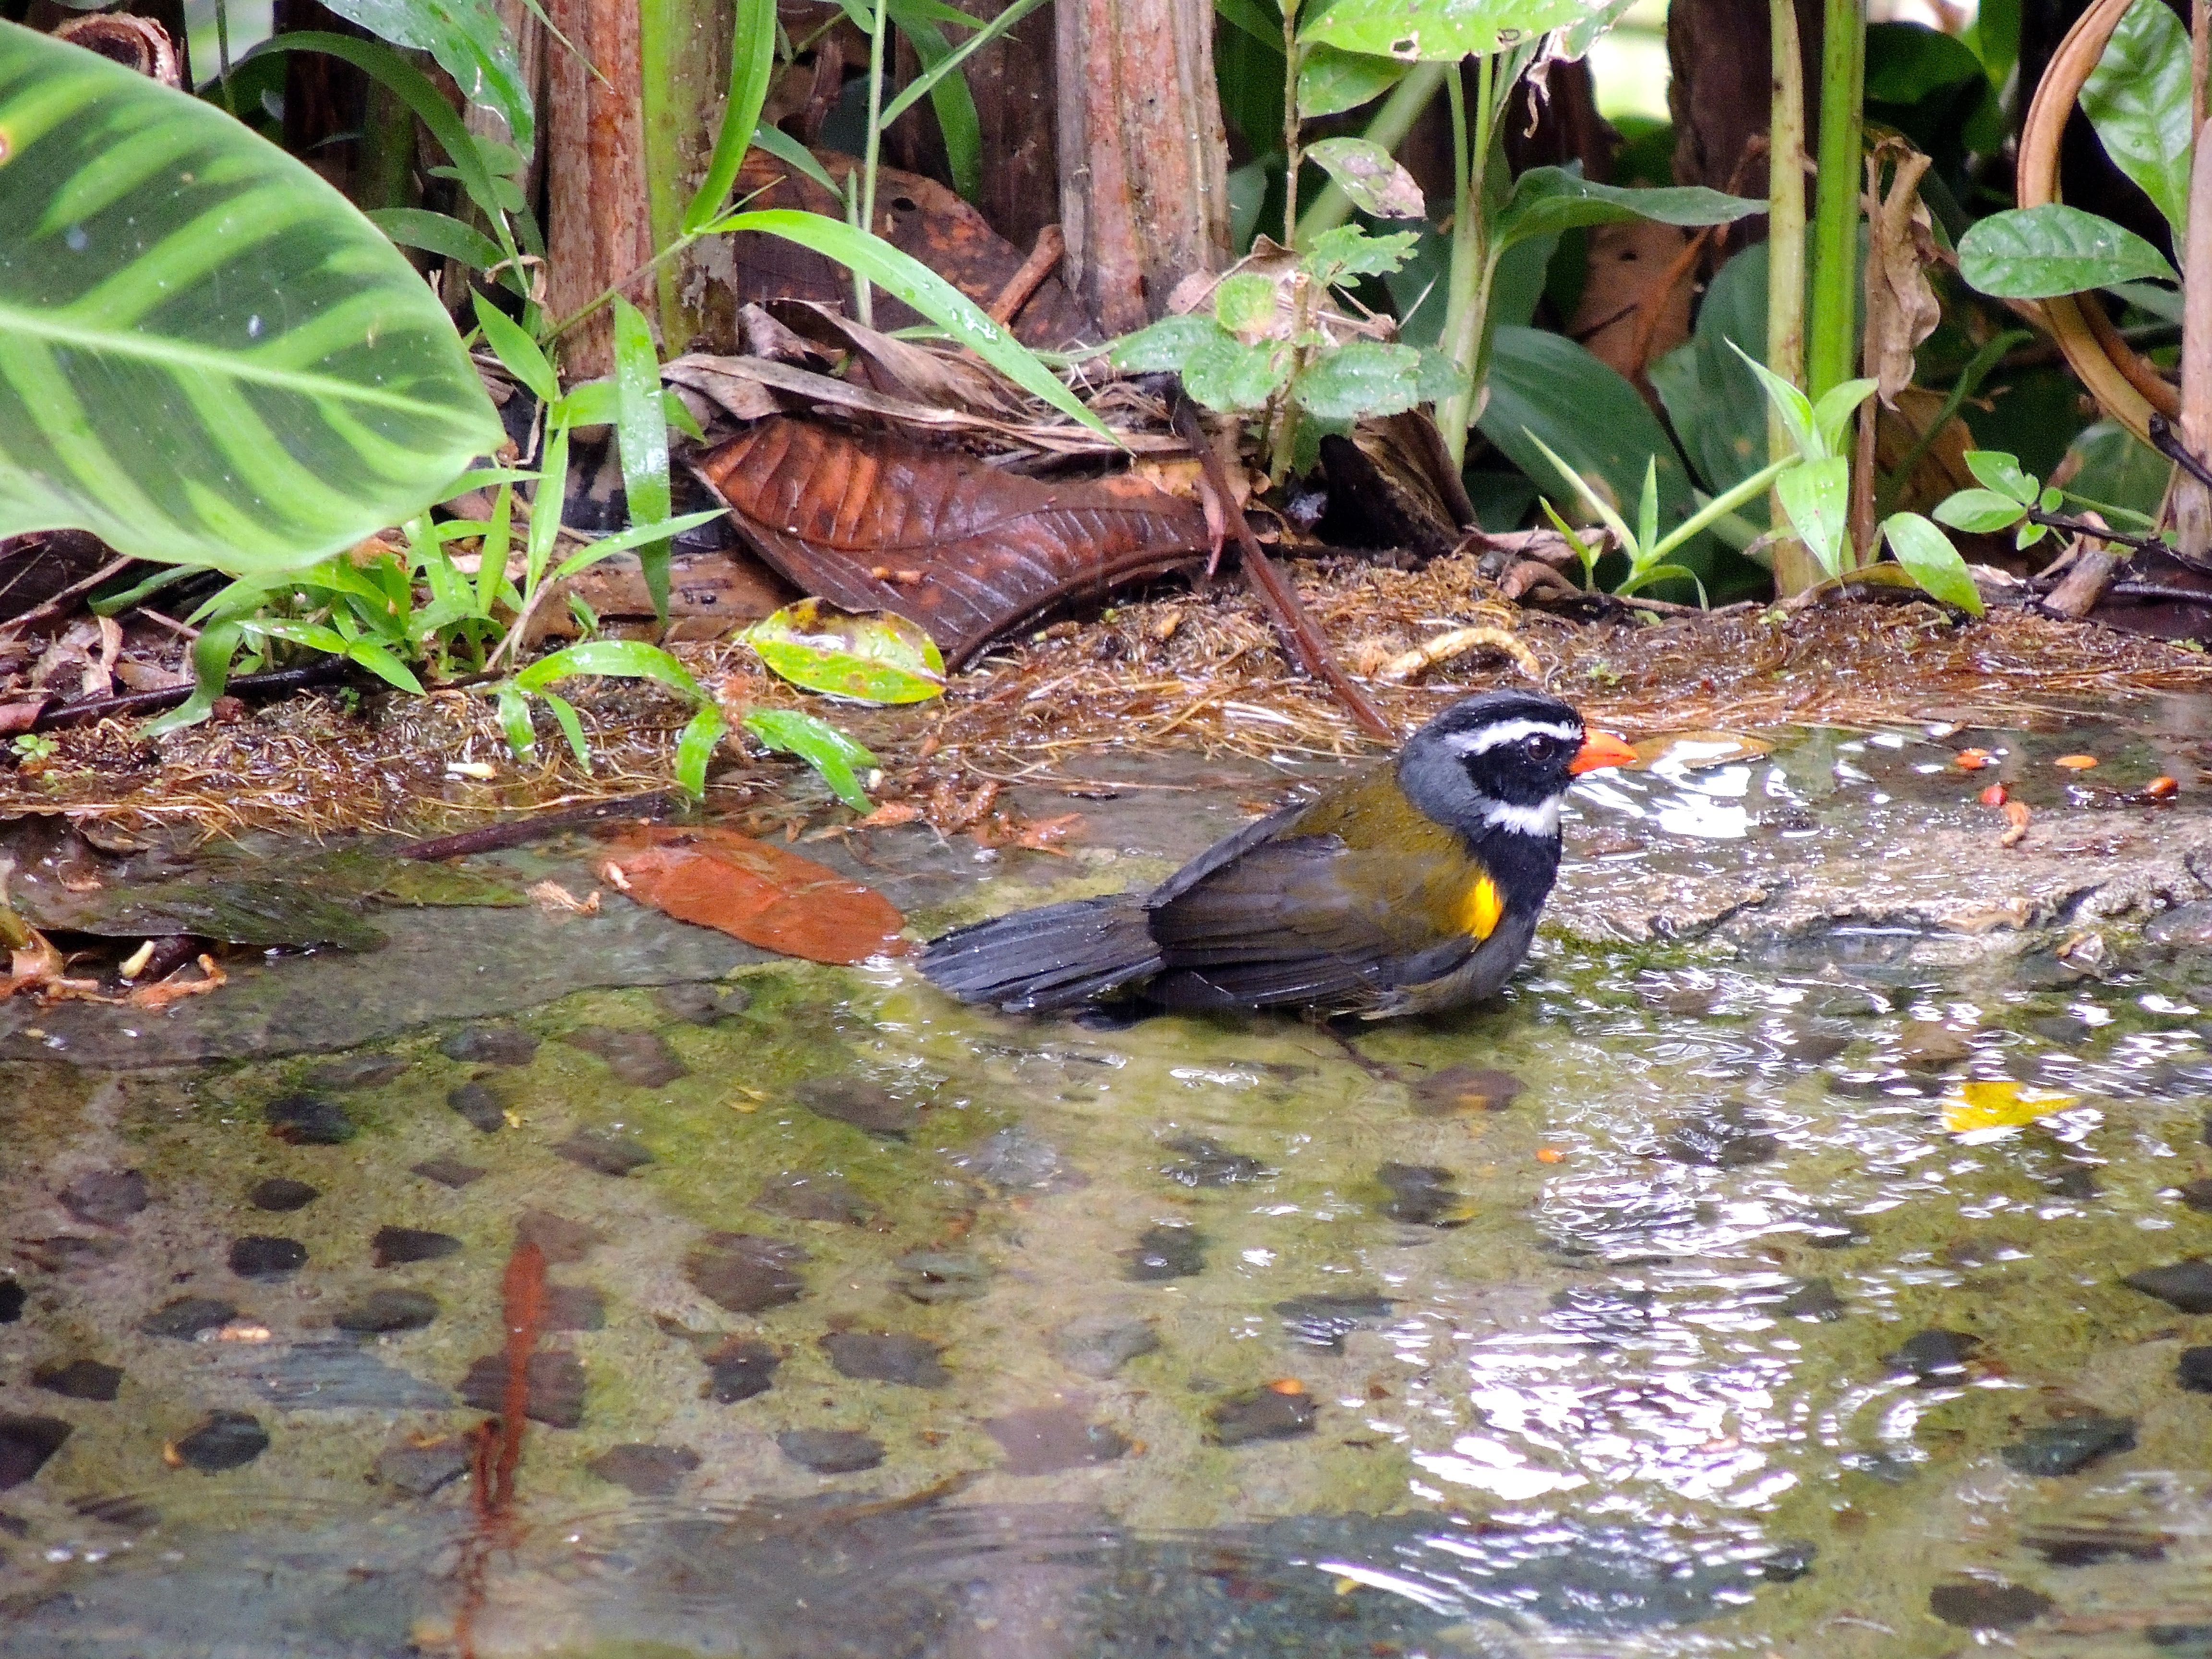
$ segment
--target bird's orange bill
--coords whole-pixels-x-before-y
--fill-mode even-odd
[[[1607,732],[1594,731],[1588,733],[1581,748],[1569,766],[1570,772],[1577,775],[1601,769],[1636,764],[1639,758],[1633,749],[1620,738]]]

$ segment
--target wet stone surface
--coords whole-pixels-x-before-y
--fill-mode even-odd
[[[1122,1252],[1125,1276],[1138,1282],[1155,1282],[1199,1275],[1205,1271],[1206,1242],[1203,1235],[1188,1225],[1157,1225],[1146,1230],[1133,1246]]]
[[[603,1176],[617,1178],[627,1176],[654,1161],[653,1152],[634,1138],[605,1131],[586,1129],[574,1133],[555,1148],[557,1154],[580,1167]]]
[[[92,1401],[112,1401],[117,1398],[125,1374],[122,1369],[88,1358],[79,1358],[60,1365],[42,1367],[32,1371],[31,1381],[35,1388],[65,1397]]]
[[[231,1273],[246,1279],[276,1279],[295,1273],[307,1262],[309,1253],[305,1244],[296,1239],[274,1235],[247,1235],[234,1241],[228,1253],[228,1263]]]
[[[144,1175],[136,1170],[93,1172],[76,1177],[59,1194],[60,1205],[79,1221],[94,1225],[118,1226],[146,1208],[150,1200],[150,1189]]]
[[[247,1194],[247,1201],[255,1208],[276,1213],[289,1213],[303,1208],[320,1196],[320,1189],[307,1182],[284,1177],[271,1177],[257,1183]]]
[[[778,1445],[787,1458],[817,1473],[825,1474],[852,1473],[877,1468],[883,1463],[886,1451],[879,1441],[859,1431],[821,1429],[799,1429],[784,1431],[777,1437]]]
[[[941,1360],[939,1346],[921,1336],[905,1333],[841,1331],[824,1335],[820,1345],[838,1374],[854,1379],[876,1381],[921,1389],[938,1389],[946,1387],[952,1379]]]
[[[240,1468],[258,1458],[270,1445],[270,1437],[254,1414],[232,1411],[216,1411],[210,1413],[200,1423],[171,1443],[176,1461],[185,1466],[210,1474]]]
[[[900,965],[762,964],[609,896],[605,915],[380,911],[386,950],[233,962],[234,984],[121,1035],[112,1011],[0,1006],[1,1213],[14,1218],[0,1281],[0,1659],[294,1659],[447,1651],[466,1594],[481,1657],[1157,1659],[1159,1654],[1430,1655],[1799,1653],[1830,1659],[1948,1659],[1982,1630],[2035,1659],[2195,1653],[2204,1578],[2212,1315],[2190,1311],[2212,1243],[2212,1062],[2200,907],[2212,905],[2212,805],[2078,808],[2049,757],[2094,751],[2117,788],[2212,762],[2212,705],[2154,699],[2140,728],[1798,734],[1747,763],[1588,779],[1571,802],[1562,882],[1530,962],[1496,1004],[1448,1018],[1316,1028],[1291,1018],[1014,1018],[948,1004]],[[981,914],[1154,881],[1281,787],[1281,770],[1208,763],[1108,799],[1009,785],[1025,816],[1085,815],[1064,860],[894,826],[805,843],[902,905],[918,937]],[[483,1420],[506,1413],[510,1300],[533,1343],[510,1528],[489,1546],[471,1467]],[[1996,751],[2032,832],[2010,849],[1951,753],[1966,742]],[[177,1452],[219,1412],[258,1418],[258,1455],[208,1475]],[[2065,1102],[2027,1121],[1975,1129],[1963,1085],[2004,1077]],[[599,843],[578,840],[501,866],[587,891]],[[562,1150],[581,1131],[651,1152],[618,1176]],[[453,1253],[374,1267],[380,1229],[459,1242]]]

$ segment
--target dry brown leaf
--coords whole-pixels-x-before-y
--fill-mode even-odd
[[[746,543],[803,590],[854,611],[886,610],[919,623],[941,647],[948,668],[957,669],[989,641],[1051,610],[1191,563],[1208,545],[1203,513],[1195,506],[1126,478],[1047,482],[995,470],[967,455],[886,437],[857,438],[803,421],[765,421],[702,458],[696,471],[722,497]],[[879,580],[876,570],[921,573],[916,581]]]
[[[1932,165],[1930,159],[1894,138],[1885,138],[1867,159],[1868,190],[1865,199],[1869,239],[1865,275],[1867,307],[1864,360],[1883,403],[1893,405],[1898,393],[1912,382],[1916,348],[1938,326],[1942,308],[1925,272],[1938,258],[1929,211],[1918,197],[1918,183]],[[1879,192],[1883,161],[1895,162],[1891,187],[1886,198]]]
[[[526,894],[541,911],[549,913],[591,915],[599,913],[601,907],[601,894],[595,889],[587,898],[580,900],[567,888],[549,878],[526,890]]]
[[[900,826],[917,821],[923,817],[922,808],[917,804],[908,801],[895,801],[885,803],[859,820],[854,828],[883,828]]]
[[[603,867],[630,896],[679,920],[717,929],[764,949],[822,963],[850,963],[903,952],[902,914],[881,895],[804,857],[720,827],[686,828],[641,824],[612,847]]]

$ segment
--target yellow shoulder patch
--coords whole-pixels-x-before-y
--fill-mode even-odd
[[[1497,886],[1486,873],[1478,874],[1462,896],[1456,918],[1460,929],[1479,940],[1486,939],[1494,931],[1503,914],[1504,902]]]

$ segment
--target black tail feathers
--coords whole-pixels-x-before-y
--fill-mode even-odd
[[[949,994],[965,1001],[994,1004],[1010,1012],[1049,1012],[1096,1000],[1148,979],[1164,966],[1158,946],[1150,933],[1141,894],[1131,894],[1078,901],[1025,910],[952,930],[927,945],[917,964],[924,975]]]

